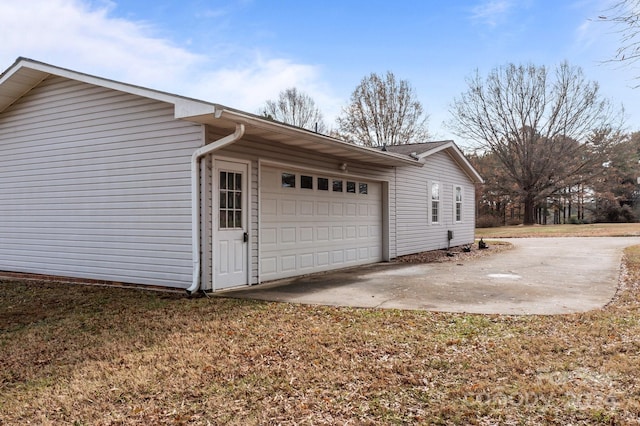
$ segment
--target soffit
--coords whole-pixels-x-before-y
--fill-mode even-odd
[[[239,111],[216,105],[216,113],[189,117],[185,117],[187,120],[210,125],[225,133],[233,133],[237,122],[245,125],[245,135],[259,139],[276,142],[285,145],[292,146],[309,151],[350,161],[389,167],[410,165],[419,167],[423,164],[417,160],[404,155],[386,152],[377,149],[364,147],[348,143],[328,136],[250,115]]]

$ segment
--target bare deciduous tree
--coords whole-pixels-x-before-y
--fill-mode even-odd
[[[337,120],[339,136],[350,142],[366,146],[398,145],[417,142],[424,142],[429,138],[426,124],[428,117],[424,112],[421,104],[416,98],[415,92],[406,79],[397,81],[392,72],[387,72],[385,76],[380,76],[374,73],[364,78],[351,95],[350,104],[343,111],[341,116]]]
[[[616,50],[615,61],[626,62],[632,63],[640,60],[640,0],[618,0],[607,12],[606,16],[600,16],[600,20],[613,23],[618,28],[621,40],[621,46]]]
[[[322,114],[311,97],[303,92],[299,91],[294,87],[280,92],[277,100],[267,100],[264,106],[259,110],[259,114],[270,119],[320,133],[325,133],[327,129]]]
[[[546,67],[509,65],[495,69],[483,80],[478,73],[468,80],[468,90],[455,100],[450,109],[452,116],[449,126],[457,135],[476,142],[480,148],[490,151],[496,155],[509,178],[513,180],[524,205],[524,224],[532,224],[535,220],[535,206],[545,198],[564,188],[574,185],[576,181],[584,179],[591,166],[600,161],[613,137],[593,137],[593,135],[613,135],[612,127],[616,126],[616,117],[608,101],[600,96],[598,83],[586,81],[581,68],[562,63],[551,76]]]

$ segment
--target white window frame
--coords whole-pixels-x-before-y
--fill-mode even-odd
[[[453,218],[455,223],[461,223],[463,220],[463,204],[464,196],[463,189],[461,185],[453,185]],[[458,198],[458,193],[460,197]]]
[[[441,213],[442,187],[439,182],[433,181],[429,187],[429,219],[431,224],[439,224],[441,219]],[[434,199],[433,195],[434,187],[436,187],[438,192],[437,195],[437,199]],[[434,217],[434,202],[436,206]]]

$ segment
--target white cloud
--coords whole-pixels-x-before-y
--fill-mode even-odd
[[[113,6],[107,2],[96,8],[77,0],[30,0],[26,4],[22,2],[3,2],[0,6],[0,37],[3,41],[0,60],[8,65],[19,55],[65,67],[140,84],[147,82],[152,85],[164,79],[181,73],[201,60],[200,56],[173,45],[168,41],[154,36],[152,26],[142,22],[133,22],[108,16]]]
[[[597,47],[599,45],[603,45],[612,41],[612,27],[598,18],[610,9],[612,0],[579,0],[571,4],[570,9],[579,16],[583,16],[582,23],[574,30],[574,42],[573,49],[577,49],[580,52],[586,52]]]
[[[224,99],[228,106],[241,105],[247,108],[255,109],[266,99],[276,97],[280,89],[290,86],[290,82],[296,81],[300,84],[313,79],[315,72],[313,67],[306,65],[294,64],[289,61],[281,59],[263,59],[258,56],[249,64],[231,67],[226,67],[203,75],[192,90],[198,90],[202,88],[205,92],[214,93],[217,99]]]
[[[255,54],[249,63],[245,64],[222,68],[201,74],[198,80],[185,90],[189,96],[200,97],[198,93],[210,94],[211,98],[222,104],[255,113],[264,103],[267,99],[275,99],[282,90],[294,86],[310,95],[325,114],[325,118],[332,121],[337,109],[338,100],[330,95],[330,91],[319,80],[317,67],[303,64],[297,64],[285,59],[270,59],[264,58],[259,54]]]
[[[587,47],[594,42],[594,33],[592,25],[594,23],[590,20],[585,20],[576,30],[576,42],[580,45],[584,45]]]
[[[218,57],[191,51],[160,36],[160,29],[148,22],[134,21],[114,17],[115,3],[106,1],[96,4],[81,0],[30,0],[26,2],[0,1],[0,70],[11,65],[17,57],[22,56],[90,74],[219,103],[254,113],[265,100],[277,97],[280,90],[295,86],[313,96],[321,108],[336,108],[327,88],[322,86],[317,67],[280,58],[267,57],[263,54],[237,46],[223,46],[216,50]]]
[[[480,21],[494,28],[498,23],[502,21],[512,7],[511,1],[507,0],[489,0],[483,2],[472,9],[472,19],[476,21]]]

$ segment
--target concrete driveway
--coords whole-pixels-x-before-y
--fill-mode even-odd
[[[603,307],[616,293],[623,247],[640,244],[640,237],[582,237],[578,238],[544,238],[504,239],[514,245],[513,249],[480,258],[442,263],[418,264],[383,263],[340,271],[279,281],[222,293],[222,296],[297,303],[326,305],[495,314],[560,314],[586,311]]]

